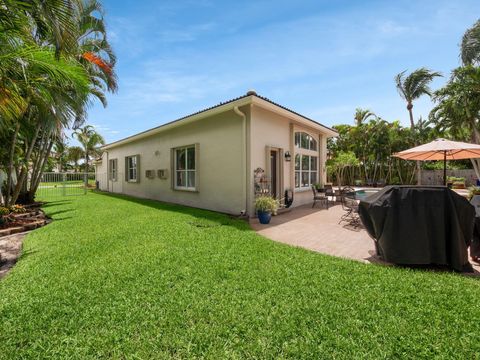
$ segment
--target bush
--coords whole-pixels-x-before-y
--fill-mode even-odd
[[[0,207],[0,216],[5,216],[9,214],[11,213],[9,212],[11,212],[9,208],[5,207]]]
[[[480,195],[480,187],[478,186],[473,186],[469,188],[469,192],[468,195],[469,199],[473,198],[473,196],[478,195]]]
[[[27,211],[22,205],[16,204],[17,205],[13,205],[9,208],[10,212],[15,214],[26,213]]]
[[[255,208],[257,211],[274,213],[277,209],[279,205],[278,200],[277,200],[270,196],[259,196],[255,201]]]

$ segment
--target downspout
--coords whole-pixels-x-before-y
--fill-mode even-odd
[[[247,156],[247,148],[246,125],[246,114],[241,111],[237,105],[233,109],[236,114],[242,118],[242,159],[241,164],[242,162],[243,176],[242,195],[245,202],[245,208],[241,211],[242,215],[246,214],[248,210],[247,185],[247,166],[246,162]]]

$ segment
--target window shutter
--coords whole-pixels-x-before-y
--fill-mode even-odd
[[[124,175],[125,181],[129,182],[128,181],[128,157],[125,157],[124,166],[125,164],[124,171]]]

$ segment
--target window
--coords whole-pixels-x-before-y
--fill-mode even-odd
[[[309,155],[299,154],[295,154],[295,188],[305,188],[309,187],[317,182],[318,164],[318,157]]]
[[[175,172],[174,187],[177,189],[196,190],[196,148],[193,144],[193,146],[189,146],[180,148],[176,148],[174,151],[175,157]]]
[[[138,170],[139,166],[139,155],[133,155],[135,156],[130,156],[126,157],[126,181],[131,182],[138,182],[139,180],[138,174],[139,174]]]
[[[296,132],[295,135],[295,147],[303,149],[317,151],[317,141],[310,135],[306,133],[302,132]]]
[[[117,159],[112,159],[110,160],[109,161],[109,180],[116,181],[117,181],[118,163]]]

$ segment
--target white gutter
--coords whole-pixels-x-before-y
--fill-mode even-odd
[[[245,209],[242,210],[243,215],[244,213],[245,215],[248,209],[247,188],[247,148],[246,125],[246,114],[241,111],[238,106],[234,106],[233,111],[242,118],[242,161],[243,176],[242,195],[245,202]]]

